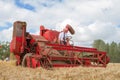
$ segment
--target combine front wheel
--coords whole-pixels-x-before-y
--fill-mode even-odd
[[[25,54],[24,58],[23,56],[22,65],[24,67],[32,67],[32,63],[31,58],[32,54],[30,53],[26,53],[28,54]]]

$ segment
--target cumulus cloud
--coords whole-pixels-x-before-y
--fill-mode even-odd
[[[50,29],[55,29],[59,31],[61,31],[66,24],[68,24],[72,25],[75,30],[75,35],[72,36],[74,41],[77,42],[85,43],[90,44],[90,42],[96,39],[102,39],[106,41],[106,42],[117,41],[115,42],[120,42],[119,38],[117,37],[120,37],[120,29],[119,25],[120,19],[120,14],[119,16],[120,10],[119,12],[120,7],[119,5],[120,1],[118,0],[70,0],[72,1],[66,0],[36,0],[19,0],[21,5],[18,6],[19,5],[14,2],[18,0],[11,0],[13,1],[7,0],[1,0],[0,3],[0,13],[1,11],[0,18],[0,28],[6,26],[6,22],[13,24],[14,21],[18,20],[27,22],[27,31],[37,34],[39,33],[39,27],[41,24]],[[6,40],[10,41],[11,39],[12,31],[12,27],[8,25],[10,27],[7,29],[0,29],[0,34],[7,34],[7,36],[0,36],[0,40]],[[25,7],[26,6],[22,7],[20,6],[23,5],[25,5],[26,4],[33,7],[34,9],[35,10],[31,10]]]
[[[95,22],[86,26],[82,26],[78,29],[75,30],[78,31],[79,34],[76,35],[76,37],[80,35],[80,39],[77,40],[80,41],[78,40],[86,41],[98,39],[108,39],[112,36],[116,34],[116,30],[115,25],[114,27],[111,23],[97,22],[99,21]]]
[[[11,27],[2,31],[0,31],[0,41],[11,41],[12,37],[13,27]]]

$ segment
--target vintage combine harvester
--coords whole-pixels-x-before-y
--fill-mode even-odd
[[[35,68],[40,66],[47,69],[54,67],[67,67],[82,66],[87,66],[102,67],[106,67],[109,61],[109,57],[107,57],[106,52],[103,52],[99,51],[95,48],[91,48],[75,46],[73,44],[67,45],[62,45],[56,42],[60,32],[53,30],[45,29],[45,27],[44,26],[40,26],[40,33],[39,35],[35,35],[31,34],[28,32],[26,32],[26,22],[17,21],[14,23],[13,30],[13,35],[12,40],[10,46],[10,51],[15,55],[17,62],[16,60],[16,65],[22,65],[22,66]],[[69,27],[72,33],[74,34],[74,31],[70,25],[66,26]],[[69,38],[71,38],[70,36]]]

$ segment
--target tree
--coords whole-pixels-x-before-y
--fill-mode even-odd
[[[4,42],[0,42],[1,47],[0,50],[0,59],[4,59],[8,57],[9,57],[10,53],[9,44],[9,42],[8,42],[2,41]]]
[[[109,43],[107,43],[105,48],[106,48],[105,50],[108,54],[109,52]]]
[[[116,54],[118,53],[117,44],[114,42],[113,41],[109,47],[109,55],[111,59],[111,62],[116,62],[116,58],[117,58]]]
[[[107,54],[110,58],[110,62],[120,62],[120,42],[118,45],[117,43],[113,41],[111,44],[107,43],[106,43],[102,40],[98,39],[100,40],[95,40],[93,44],[93,47],[97,48],[98,50],[107,52]]]
[[[94,40],[93,47],[96,48],[101,51],[106,51],[106,45],[104,41],[99,39],[98,40]]]

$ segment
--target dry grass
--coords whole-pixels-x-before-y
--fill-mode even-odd
[[[15,63],[15,61],[11,61],[7,62],[3,61],[0,61],[0,80],[120,80],[120,64],[115,64],[111,63],[105,68],[95,67],[97,68],[91,67],[83,67],[79,66],[81,67],[67,68],[55,68],[52,70],[47,70],[40,67],[36,69],[26,68],[22,68],[24,67],[18,66],[16,68]]]

